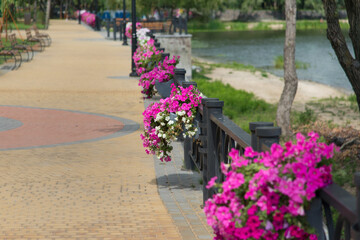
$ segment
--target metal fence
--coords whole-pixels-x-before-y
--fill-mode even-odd
[[[214,98],[203,98],[201,106],[198,109],[198,115],[200,134],[198,139],[192,138],[184,138],[184,160],[185,168],[192,170],[198,169],[201,172],[203,184],[203,200],[205,201],[215,193],[214,190],[205,188],[207,182],[216,175],[221,182],[224,178],[221,172],[220,166],[221,162],[228,163],[230,160],[228,154],[232,148],[237,148],[242,155],[246,147],[250,146],[256,151],[268,151],[273,143],[279,143],[279,138],[281,134],[281,129],[273,126],[273,123],[267,122],[257,122],[249,123],[251,134],[247,133],[227,117],[223,113],[224,102]],[[315,221],[316,230],[320,240],[338,240],[343,239],[348,240],[353,239],[360,240],[360,227],[359,223],[360,213],[360,173],[356,173],[354,177],[354,183],[356,187],[356,197],[352,195],[340,186],[334,183],[319,191],[318,196],[320,207],[319,216],[311,217],[310,221]],[[197,86],[196,82],[185,82],[185,69],[175,69],[174,81],[177,86],[189,87],[190,85]]]
[[[137,21],[140,23],[146,28],[150,29],[152,33],[165,33],[172,34],[176,33],[183,34],[187,34],[187,19],[180,17],[178,18],[174,18],[169,21]],[[120,41],[127,41],[125,34],[125,28],[128,21],[129,23],[129,19],[125,19],[121,18],[115,18],[111,19],[105,19],[105,26],[107,33],[107,38],[110,39],[111,32],[111,28],[112,30],[113,40],[116,41],[118,36]],[[96,29],[99,28],[101,23],[97,23]],[[123,44],[126,45],[128,44]]]

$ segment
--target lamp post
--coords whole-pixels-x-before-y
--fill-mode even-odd
[[[81,9],[81,1],[79,0],[78,4],[79,8],[78,17],[78,24],[81,24],[81,13],[80,15]]]
[[[132,66],[132,70],[130,74],[131,77],[136,77],[140,76],[136,73],[136,68],[135,63],[133,59],[133,56],[137,48],[137,41],[136,24],[136,0],[132,0],[132,52],[131,56]]]
[[[96,31],[100,31],[101,30],[100,21],[100,17],[98,16],[99,12],[98,5],[98,0],[96,0],[94,1],[95,15],[95,29]]]
[[[121,45],[128,45],[127,40],[127,36],[125,35],[126,25],[126,5],[125,0],[123,0],[123,18],[122,31],[121,30],[120,33],[121,36],[121,31],[123,34],[123,44]]]

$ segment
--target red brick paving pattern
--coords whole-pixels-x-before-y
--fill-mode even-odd
[[[0,106],[0,116],[17,120],[23,123],[22,126],[11,130],[0,132],[0,149],[24,148],[38,146],[51,145],[86,140],[103,137],[120,131],[124,127],[123,123],[115,119],[95,115],[68,111],[48,109],[28,108],[22,107]]]

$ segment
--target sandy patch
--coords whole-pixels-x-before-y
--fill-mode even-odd
[[[258,23],[249,23],[248,26],[248,30],[250,30],[258,26]]]
[[[281,30],[285,27],[284,26],[283,24],[270,24],[269,27],[270,29],[275,30]]]
[[[270,103],[277,103],[279,100],[285,83],[277,76],[267,73],[267,77],[265,77],[259,72],[254,73],[246,71],[240,71],[223,68],[215,68],[211,74],[206,75],[213,79],[223,81],[221,82],[227,83],[237,89],[242,89],[254,93],[258,97]],[[295,99],[295,103],[300,103],[302,104],[314,100],[331,97],[341,97],[346,95],[344,92],[329,86],[308,81],[299,81],[298,90]]]

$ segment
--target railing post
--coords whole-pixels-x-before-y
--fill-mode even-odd
[[[196,168],[196,166],[191,157],[190,154],[192,147],[193,142],[193,138],[187,137],[184,140],[184,163],[185,169],[191,170],[195,170]],[[188,82],[187,81],[186,86],[183,85],[183,87],[189,87],[191,85],[195,87],[197,87],[197,86],[196,82]]]
[[[197,83],[195,82],[183,82],[182,85],[183,88],[186,88],[192,85],[192,86],[197,87]]]
[[[158,49],[160,48],[160,43],[156,42],[155,44],[154,42],[154,46]]]
[[[210,189],[205,189],[208,182],[212,177],[216,176],[215,167],[216,161],[218,161],[215,152],[215,137],[214,133],[215,129],[213,129],[213,125],[210,119],[210,116],[215,113],[222,113],[222,109],[224,105],[224,102],[217,99],[211,98],[202,98],[203,110],[203,122],[206,127],[206,153],[203,160],[203,198],[204,202],[214,194],[214,190]]]
[[[185,81],[186,81],[185,78],[186,70],[182,68],[175,68],[174,73],[174,78],[176,86],[182,86]]]
[[[107,38],[110,38],[110,19],[107,19]]]
[[[123,44],[121,45],[126,45],[124,46],[128,45],[127,41],[127,37],[125,33],[126,31],[126,20],[124,20],[122,24],[123,38]]]
[[[81,24],[81,17],[80,10],[82,9],[79,9],[78,14],[78,24]]]
[[[166,57],[170,58],[170,53],[161,53],[161,61],[164,61]]]
[[[353,239],[358,240],[360,240],[360,172],[356,172],[354,175],[354,183],[356,187],[356,197],[357,201],[356,206],[357,219],[357,223],[352,226],[353,234]]]
[[[116,40],[116,33],[117,31],[116,20],[114,17],[113,22],[113,36],[115,42]]]
[[[122,29],[123,29],[122,25],[122,21],[119,21],[119,34],[120,32],[119,40],[122,41],[123,40],[123,36],[122,33],[123,35],[122,31],[123,33]]]
[[[257,137],[257,146],[259,150],[259,152],[262,152],[262,145],[265,144],[270,147],[274,143],[279,143],[279,139],[281,134],[281,128],[279,127],[259,127],[255,129],[255,133]]]
[[[255,129],[259,127],[271,127],[275,125],[271,122],[250,122],[249,124],[249,128],[251,132],[251,147],[252,147],[254,151],[260,151],[257,144],[257,138],[255,133]]]

